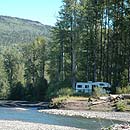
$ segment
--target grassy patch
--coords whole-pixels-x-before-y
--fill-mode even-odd
[[[53,98],[49,105],[50,108],[58,108],[62,107],[62,103],[69,98],[67,97],[69,96],[63,96],[61,97]]]
[[[122,101],[118,101],[116,104],[116,110],[119,111],[126,111],[127,107],[127,102],[124,100],[120,100]]]

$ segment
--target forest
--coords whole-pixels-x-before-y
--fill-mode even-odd
[[[63,0],[55,26],[52,28],[51,35],[49,40],[43,37],[36,38],[32,44],[20,44],[13,46],[1,46],[0,53],[0,98],[3,99],[26,100],[43,100],[48,97],[52,97],[56,95],[59,90],[66,87],[75,88],[75,83],[79,81],[87,82],[88,81],[98,81],[109,82],[112,86],[112,93],[116,93],[116,87],[126,87],[130,81],[130,0]]]

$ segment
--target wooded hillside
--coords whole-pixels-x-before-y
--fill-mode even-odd
[[[25,19],[17,18],[18,17],[2,16],[0,14],[0,44],[3,45],[17,44],[22,43],[30,43],[34,41],[38,36],[43,36],[47,38],[51,37],[50,36],[50,34],[51,26],[47,25],[44,25],[37,21],[33,21]]]

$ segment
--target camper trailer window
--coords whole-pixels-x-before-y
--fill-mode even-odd
[[[77,85],[78,88],[82,88],[82,85]]]
[[[98,84],[101,86],[104,86],[104,84],[102,83]]]
[[[96,85],[92,85],[93,88],[98,86],[96,86]]]
[[[85,85],[85,88],[89,88],[89,85]]]

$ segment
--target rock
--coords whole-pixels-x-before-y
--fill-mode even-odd
[[[126,124],[115,124],[113,125],[108,128],[102,128],[102,130],[130,130],[130,125]]]

